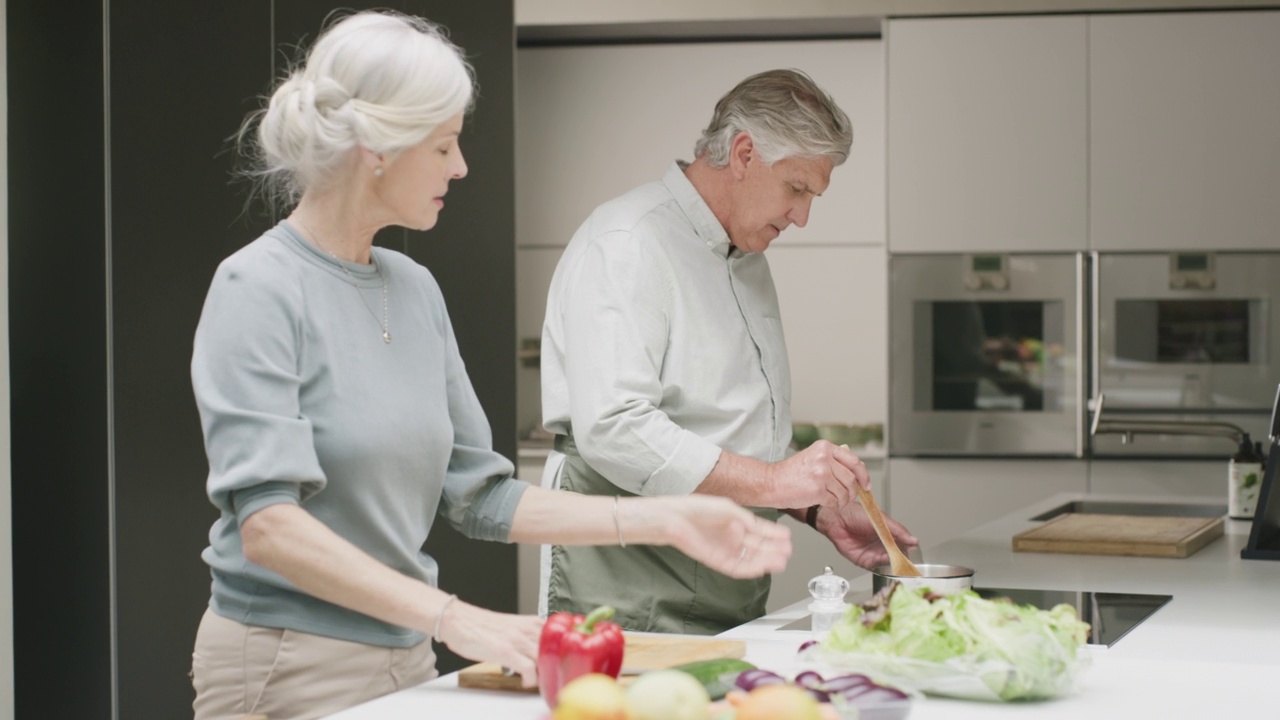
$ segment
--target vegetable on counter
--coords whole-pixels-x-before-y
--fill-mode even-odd
[[[702,683],[686,672],[673,669],[662,669],[643,673],[626,691],[626,701],[629,712],[628,720],[707,720],[710,699]]]
[[[553,709],[551,720],[632,720],[625,693],[612,676],[599,673],[588,673],[566,683],[559,693],[557,703]]]
[[[596,672],[615,679],[621,671],[626,640],[620,626],[610,621],[616,613],[612,607],[602,606],[585,616],[564,612],[553,613],[546,621],[541,632],[537,662],[539,691],[549,707],[556,708],[560,690],[576,678]]]
[[[1046,611],[1004,599],[986,600],[971,590],[943,596],[930,593],[926,589],[912,590],[894,582],[866,603],[852,606],[823,642],[801,654],[831,664],[853,667],[935,694],[991,700],[1039,699],[1055,697],[1071,690],[1076,673],[1089,657],[1079,651],[1088,638],[1089,625],[1079,619],[1073,606],[1063,604]]]
[[[735,685],[735,681],[739,673],[757,669],[754,664],[738,659],[723,658],[694,662],[676,666],[670,669],[681,671],[691,676],[701,684],[708,694],[710,700],[721,700]]]
[[[736,683],[739,689],[753,693],[760,688],[776,686],[790,686],[808,694],[818,703],[830,703],[841,715],[848,714],[849,708],[857,708],[857,713],[853,715],[861,720],[900,720],[908,715],[911,705],[911,697],[897,688],[877,683],[862,673],[853,673],[825,679],[815,671],[807,670],[800,673],[791,681],[771,671],[758,669],[739,673]]]

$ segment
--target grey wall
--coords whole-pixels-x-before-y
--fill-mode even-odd
[[[191,338],[215,264],[273,222],[259,213],[243,214],[243,189],[227,184],[231,161],[224,142],[270,84],[278,48],[313,37],[333,5],[312,0],[277,0],[271,3],[174,3],[163,0],[71,0],[55,3],[28,0],[8,3],[9,175],[9,268],[16,718],[173,718],[190,713],[189,648],[208,596],[209,574],[199,557],[215,514],[204,495],[205,460],[188,374]],[[440,20],[470,53],[483,85],[478,109],[462,140],[472,174],[456,186],[438,229],[428,234],[386,233],[379,242],[402,249],[433,270],[443,287],[473,381],[492,422],[498,451],[515,457],[512,27],[511,0],[470,3],[417,1],[378,3]],[[496,609],[515,609],[515,549],[442,534],[428,544],[441,560],[442,584],[467,599]],[[457,658],[444,657],[442,670],[459,666]]]

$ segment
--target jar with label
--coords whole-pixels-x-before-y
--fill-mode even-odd
[[[1228,516],[1235,519],[1250,519],[1254,516],[1263,478],[1263,458],[1255,449],[1250,437],[1245,433],[1236,453],[1230,460],[1228,474]]]

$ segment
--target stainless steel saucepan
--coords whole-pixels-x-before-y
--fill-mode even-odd
[[[895,581],[901,582],[905,587],[912,589],[927,587],[934,592],[943,595],[951,594],[972,588],[975,571],[971,568],[954,565],[921,563],[914,566],[920,570],[921,576],[895,575],[888,564],[873,567],[873,591],[877,592]]]

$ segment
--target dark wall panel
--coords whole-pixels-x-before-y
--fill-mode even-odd
[[[84,0],[51,3],[7,2],[10,350],[15,678],[15,702],[17,718],[103,718],[110,707],[109,514],[107,417],[106,284],[102,54],[103,34],[101,3]],[[50,678],[76,679],[57,693],[41,692]]]
[[[111,0],[110,6],[111,239],[114,391],[118,701],[120,718],[188,718],[193,694],[188,677],[193,637],[209,596],[209,571],[199,557],[217,514],[204,493],[207,465],[189,374],[192,340],[208,284],[219,261],[262,231],[242,217],[243,197],[229,183],[232,161],[227,140],[270,82],[270,3],[255,2],[173,2],[169,0]]]

